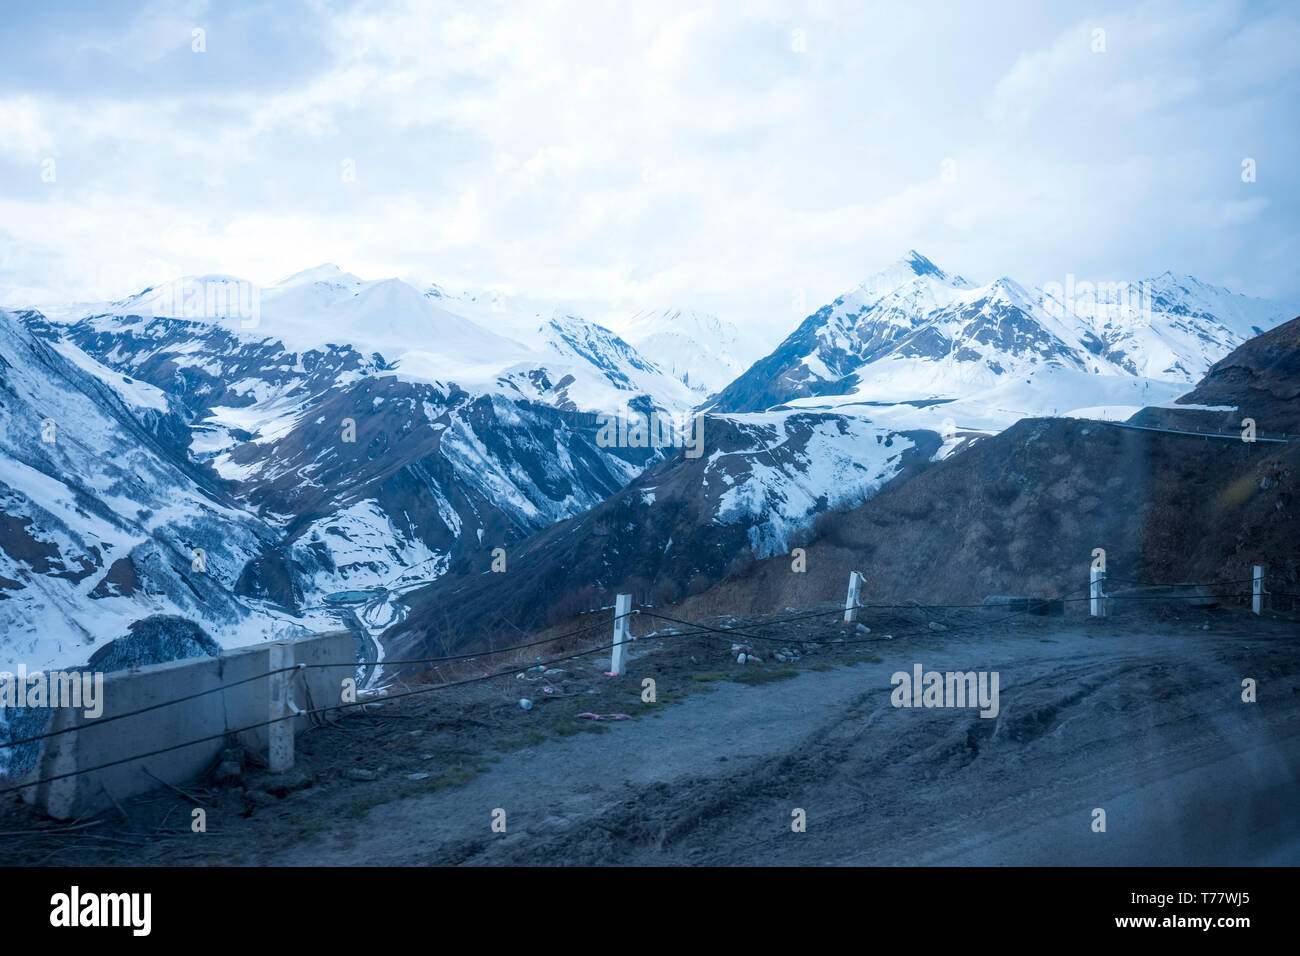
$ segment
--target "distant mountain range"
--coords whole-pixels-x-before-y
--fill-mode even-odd
[[[739,329],[711,314],[686,310],[667,309],[635,313],[623,331],[624,337],[660,367],[681,380],[702,399],[713,396],[746,370],[745,358],[757,354],[751,345],[742,341]]]
[[[792,574],[784,556],[745,563],[677,612],[687,617],[715,607],[739,614],[841,599],[849,572],[865,574],[864,601],[891,602],[978,603],[988,594],[1069,595],[1066,613],[1083,614],[1093,548],[1104,548],[1113,591],[1138,582],[1213,582],[1215,595],[1249,594],[1254,565],[1266,566],[1269,591],[1280,595],[1300,593],[1300,317],[1245,341],[1217,363],[1177,402],[1141,410],[1128,421],[1151,431],[1070,419],[1027,419],[905,480],[897,480],[863,504],[826,520],[804,540],[808,573]],[[1289,437],[1289,443],[1244,442],[1238,438],[1244,416],[1255,420],[1259,436]],[[1230,440],[1207,440],[1178,432],[1226,434]]]
[[[1234,347],[1284,317],[1281,308],[1168,274],[1147,283],[1150,307],[1083,317],[1065,293],[1030,292],[1006,277],[980,287],[912,253],[809,316],[766,357],[731,324],[705,313],[672,309],[629,316],[621,335],[561,308],[395,280],[367,281],[326,264],[260,288],[230,275],[197,276],[60,314],[0,312],[3,534],[0,558],[1,657],[38,667],[79,662],[134,621],[158,612],[191,617],[227,645],[344,623],[369,647],[408,613],[405,592],[446,575],[478,574],[502,547],[509,561],[565,561],[529,572],[543,584],[565,570],[599,590],[634,572],[650,595],[688,594],[751,560],[782,553],[826,511],[863,501],[902,472],[945,457],[1029,414],[1116,414],[1171,401]],[[613,447],[597,439],[597,416],[615,412],[680,416],[704,411],[704,455],[692,461],[675,448]],[[614,527],[620,558],[594,547]],[[644,560],[649,539],[661,557]]]
[[[1079,419],[1028,418],[945,459],[929,455],[940,436],[915,432],[916,445],[895,441],[893,457],[846,459],[892,477],[863,502],[820,503],[817,521],[766,552],[754,538],[755,528],[772,527],[750,508],[747,527],[726,519],[709,499],[719,481],[754,490],[773,486],[793,495],[850,484],[812,477],[829,463],[807,443],[786,442],[768,474],[785,469],[783,480],[766,487],[757,474],[746,482],[683,459],[658,463],[616,496],[521,543],[518,568],[505,588],[489,574],[448,575],[409,596],[412,613],[385,633],[384,642],[406,657],[465,652],[508,639],[510,626],[572,629],[584,611],[610,607],[615,593],[631,593],[638,604],[675,605],[670,614],[691,620],[730,614],[764,613],[842,601],[850,571],[866,575],[862,600],[878,603],[978,604],[989,594],[1069,595],[1066,613],[1081,614],[1094,548],[1102,547],[1116,582],[1223,582],[1216,594],[1241,593],[1256,564],[1265,565],[1276,593],[1300,591],[1300,321],[1299,317],[1248,341],[1216,364],[1183,400],[1133,416],[1141,430]],[[1247,443],[1237,438],[1243,415],[1255,418],[1261,436],[1291,435],[1291,443]],[[864,448],[853,418],[839,445]],[[726,431],[720,439],[728,449],[756,435]],[[1230,440],[1189,437],[1187,431],[1227,434]],[[819,419],[817,413],[797,412],[786,418]],[[798,567],[789,549],[802,548]]]
[[[839,408],[850,405],[876,405],[875,418],[913,427],[933,427],[950,417],[956,426],[995,431],[1026,415],[1066,413],[1073,409],[1118,406],[1131,412],[1153,402],[1171,400],[1218,360],[1250,337],[1290,317],[1281,306],[1170,275],[1118,284],[1130,293],[1098,305],[1094,297],[1031,292],[1006,276],[979,287],[959,275],[950,275],[915,251],[807,317],[792,334],[724,389],[710,406],[716,411],[749,412],[785,406]]]

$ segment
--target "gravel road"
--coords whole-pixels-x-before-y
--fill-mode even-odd
[[[288,865],[603,864],[736,865],[797,864],[1300,864],[1300,646],[1297,623],[1221,611],[1108,618],[1026,618],[995,624],[973,612],[936,630],[869,618],[869,637],[829,619],[779,631],[805,652],[798,664],[736,664],[726,639],[653,635],[639,640],[628,677],[601,677],[608,658],[566,663],[547,699],[539,682],[504,678],[398,702],[301,739],[299,771],[311,782],[269,806],[246,807],[238,790],[212,794],[212,833],[155,835],[138,850],[118,848],[95,862]],[[999,714],[986,719],[970,708],[900,708],[891,704],[891,675],[920,663],[926,670],[999,672]],[[163,793],[126,807],[136,823],[180,798]],[[627,712],[636,719],[595,724],[574,715],[586,710]],[[659,701],[641,702],[641,680],[657,680]],[[345,772],[358,767],[376,770],[374,782],[354,782]],[[1257,681],[1257,703],[1242,702],[1242,679]],[[1105,810],[1106,832],[1093,832],[1094,810]],[[795,809],[805,811],[806,832],[792,829]],[[491,829],[497,809],[505,810],[505,833]],[[527,693],[539,702],[527,713],[516,702]]]

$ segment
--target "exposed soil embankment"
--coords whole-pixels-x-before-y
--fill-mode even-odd
[[[932,604],[977,603],[990,594],[1071,595],[1076,601],[1066,607],[1081,612],[1094,548],[1104,549],[1112,579],[1158,583],[1185,581],[1222,583],[1219,592],[1248,591],[1253,564],[1267,565],[1270,589],[1295,593],[1300,566],[1300,524],[1296,490],[1300,470],[1300,442],[1284,445],[1206,439],[1125,429],[1085,420],[1027,419],[906,481],[894,483],[850,513],[825,515],[806,551],[806,573],[796,573],[789,556],[762,561],[738,570],[705,595],[683,606],[688,613],[751,612],[844,597],[850,570],[865,573],[864,601],[916,601]]]

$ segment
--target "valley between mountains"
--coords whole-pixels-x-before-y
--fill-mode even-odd
[[[3,534],[0,550],[0,617],[5,663],[39,668],[76,665],[147,618],[164,629],[189,622],[224,647],[347,626],[376,686],[401,673],[384,660],[498,646],[561,625],[630,591],[638,602],[748,611],[834,597],[853,562],[870,565],[868,597],[888,597],[924,582],[942,597],[1010,587],[1029,564],[1029,585],[1050,589],[1078,579],[1074,564],[1094,546],[1090,521],[1115,522],[1118,551],[1136,566],[1175,575],[1220,566],[1231,541],[1212,538],[1184,561],[1159,552],[1158,532],[1120,524],[1138,508],[1179,507],[1179,451],[1086,423],[1146,419],[1224,430],[1252,411],[1263,434],[1297,429],[1287,395],[1217,365],[1286,334],[1287,308],[1170,274],[1128,284],[1137,294],[1079,307],[1083,286],[1033,291],[1006,276],[979,285],[912,252],[809,315],[776,345],[748,339],[743,326],[682,308],[625,316],[618,332],[561,308],[391,279],[366,281],[327,264],[260,288],[230,276],[193,276],[113,302],[0,311]],[[1201,485],[1250,479],[1264,484],[1248,501],[1290,575],[1291,453],[1257,444],[1209,461]],[[598,441],[598,421],[608,415],[700,418],[704,454]],[[908,520],[980,503],[978,521],[954,512],[962,542],[923,533],[905,546]],[[1051,518],[1043,498],[1077,493],[1092,517]],[[1021,550],[979,572],[972,566],[1001,540]],[[814,555],[807,575],[782,575],[796,546]],[[963,568],[942,583],[943,559]]]

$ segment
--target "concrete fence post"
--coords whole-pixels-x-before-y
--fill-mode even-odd
[[[34,780],[58,776],[62,778],[38,785],[20,794],[25,802],[43,806],[47,814],[56,819],[67,820],[76,817],[79,779],[61,775],[76,772],[80,764],[79,745],[80,730],[47,738],[40,743],[40,751],[32,776]],[[57,708],[52,710],[47,732],[59,731],[82,723],[82,714],[71,708]]]
[[[857,571],[851,571],[845,605],[844,623],[852,623],[856,621],[863,575]]]
[[[1106,616],[1107,612],[1104,588],[1104,584],[1106,577],[1106,572],[1093,568],[1090,572],[1090,610],[1091,616],[1099,617]]]
[[[294,763],[294,728],[290,708],[290,691],[294,662],[294,651],[292,642],[277,642],[269,645],[268,677],[268,720],[272,721],[268,726],[268,770],[276,773],[290,770]]]
[[[1264,566],[1257,565],[1253,567],[1252,592],[1252,610],[1254,614],[1258,615],[1262,614],[1264,589],[1264,574],[1265,570]]]
[[[618,594],[616,598],[614,628],[610,670],[612,674],[623,675],[626,666],[628,642],[630,637],[631,594]]]

